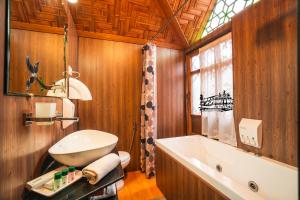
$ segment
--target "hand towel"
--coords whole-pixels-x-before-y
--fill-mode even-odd
[[[87,178],[90,184],[94,185],[95,184],[98,182],[106,175],[111,171],[119,164],[120,164],[120,160],[119,156],[113,153],[111,153],[95,161],[86,167],[82,170],[83,176]]]

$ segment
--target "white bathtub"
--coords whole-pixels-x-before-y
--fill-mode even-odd
[[[202,179],[209,183],[221,192],[231,199],[236,200],[240,199],[249,200],[257,200],[261,199],[274,200],[296,200],[298,197],[298,185],[297,181],[298,175],[298,168],[264,157],[259,157],[251,153],[248,153],[236,148],[199,135],[195,135],[193,136],[189,136],[161,139],[156,139],[156,145],[165,152],[196,174]],[[249,189],[248,185],[249,181],[254,181],[258,186],[258,191],[256,192]],[[220,172],[215,169],[218,164],[222,167],[222,171]]]

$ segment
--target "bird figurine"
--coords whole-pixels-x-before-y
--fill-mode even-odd
[[[31,87],[32,84],[36,81],[38,82],[41,88],[41,89],[52,90],[50,89],[54,86],[52,85],[46,85],[43,80],[38,77],[39,63],[40,62],[36,62],[33,66],[30,62],[29,56],[26,56],[26,64],[28,69],[30,73],[30,77],[27,79],[26,84],[26,90],[28,91]]]
[[[34,65],[34,66],[30,63],[30,59],[29,56],[26,56],[26,61],[27,69],[29,70],[30,74],[30,76],[26,82],[26,90],[28,91],[33,83],[34,83],[36,79],[37,81],[37,75],[39,67],[39,62],[36,62]]]

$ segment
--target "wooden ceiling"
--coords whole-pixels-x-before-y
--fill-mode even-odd
[[[62,0],[10,0],[11,4],[11,21],[14,22],[29,23],[33,24],[49,26],[54,27],[64,27],[64,25],[67,21],[67,16],[65,10],[62,5]]]
[[[79,36],[127,42],[140,44],[144,44],[152,37],[156,34],[166,21],[185,0],[78,0],[77,4],[69,4],[69,8]],[[198,39],[199,33],[201,33],[211,10],[216,0],[190,0],[184,8],[165,30],[160,34],[155,41],[159,46],[181,49],[188,47],[193,42]],[[26,26],[30,23],[30,26],[49,26],[58,28],[62,28],[64,24],[67,20],[65,8],[62,4],[65,0],[11,0],[11,19],[13,26],[18,28]]]
[[[207,21],[213,9],[216,2],[216,0],[190,0],[187,4],[177,16],[177,19],[184,34],[189,43],[190,44],[191,44],[200,39],[200,37],[205,27]],[[168,0],[173,12],[177,10],[179,6],[183,4],[185,0]]]
[[[80,0],[77,4],[70,5],[71,12],[78,31],[92,32],[109,34],[146,40],[150,39],[152,36],[156,34],[165,21],[166,18],[160,8],[158,9],[159,5],[157,5],[156,0]],[[168,27],[157,39],[157,41],[171,44],[182,45],[182,42],[172,27]]]

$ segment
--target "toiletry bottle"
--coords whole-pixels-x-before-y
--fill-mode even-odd
[[[69,168],[66,168],[62,170],[62,185],[66,185],[68,181],[67,179],[69,170],[67,169]]]
[[[69,173],[68,178],[69,176],[69,182],[72,182],[75,178],[75,172],[76,168],[74,166],[70,166],[69,169]]]
[[[54,174],[53,188],[55,192],[57,190],[61,187],[61,183],[62,179],[61,180],[62,175],[61,172],[58,172]]]

